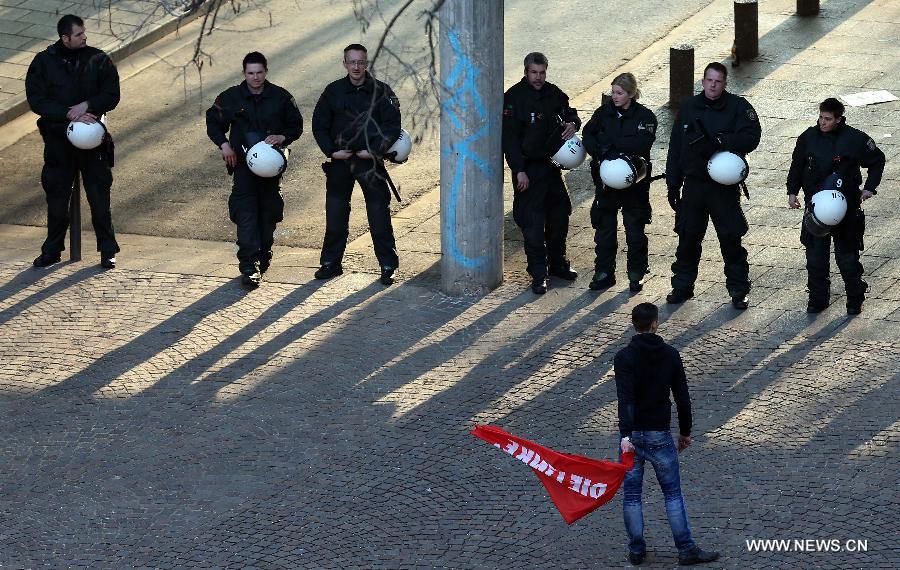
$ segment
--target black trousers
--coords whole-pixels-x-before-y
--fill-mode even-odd
[[[592,226],[595,230],[595,271],[614,275],[616,254],[618,249],[617,234],[617,215],[621,208],[627,248],[627,270],[629,281],[639,281],[648,272],[648,241],[645,231],[646,224],[651,223],[652,211],[649,199],[649,186],[639,187],[623,190],[605,188],[598,188],[590,213]]]
[[[527,270],[531,277],[546,277],[548,266],[561,267],[566,264],[566,241],[572,208],[570,199],[559,169],[554,166],[541,164],[536,167],[528,167],[525,172],[529,177],[529,188],[523,191],[514,190],[513,213],[514,220],[523,233],[525,254],[527,259]],[[514,189],[516,182],[515,177],[513,181]]]
[[[97,251],[111,255],[119,251],[111,218],[110,201],[110,191],[113,179],[110,165],[102,145],[99,149],[83,150],[71,145],[64,135],[46,133],[43,137],[44,143],[44,164],[41,176],[41,182],[45,193],[48,210],[47,219],[48,233],[41,252],[52,257],[65,249],[65,238],[70,222],[69,211],[74,179],[77,171],[81,173],[82,182],[91,211],[91,219],[97,242]]]
[[[749,267],[746,250],[741,243],[741,239],[747,232],[749,228],[740,205],[740,195],[738,186],[722,186],[712,181],[688,177],[685,181],[682,199],[676,217],[675,230],[679,237],[675,261],[672,266],[673,275],[671,281],[674,290],[692,290],[697,277],[702,250],[702,244],[710,218],[713,223],[720,245],[726,280],[726,287],[731,297],[741,297],[750,292]]]
[[[327,162],[322,165],[326,175],[326,227],[320,263],[340,263],[343,258],[349,234],[349,219],[351,208],[351,197],[354,184],[358,182],[362,190],[366,205],[368,222],[376,257],[380,266],[399,267],[399,260],[390,215],[390,191],[385,179],[375,171],[376,164],[374,160],[350,159]]]
[[[234,170],[232,191],[228,202],[230,219],[236,224],[239,268],[242,273],[251,273],[255,271],[257,262],[267,263],[271,260],[276,226],[283,218],[284,204],[280,191],[280,177],[267,178],[259,177],[252,173],[245,164],[239,164]]]
[[[803,228],[801,232],[801,242],[806,248],[806,265],[808,273],[808,289],[810,302],[818,304],[827,304],[830,300],[830,265],[831,243],[834,242],[834,252],[835,260],[844,282],[848,302],[863,302],[868,285],[862,279],[864,270],[860,260],[858,237],[847,232],[838,232],[833,236],[817,237],[810,234]]]

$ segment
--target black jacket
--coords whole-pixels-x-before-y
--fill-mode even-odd
[[[632,431],[669,431],[671,421],[671,403],[669,397],[670,391],[675,399],[678,413],[680,435],[690,436],[692,424],[691,404],[682,360],[677,350],[668,344],[658,335],[651,333],[642,333],[634,336],[628,346],[617,353],[614,362],[614,367],[618,401],[619,430],[622,437],[629,436]]]
[[[367,150],[375,156],[381,156],[390,148],[400,135],[401,119],[399,100],[388,85],[373,78],[367,73],[364,83],[360,86],[352,85],[348,75],[326,86],[315,107],[312,122],[313,134],[319,147],[327,157],[340,150]]]
[[[608,156],[619,153],[646,158],[649,165],[651,147],[655,140],[657,119],[654,113],[636,101],[632,102],[627,110],[621,111],[610,100],[597,109],[582,131],[583,145],[592,158],[592,173],[598,164]],[[644,180],[641,184],[649,187],[649,181]]]
[[[504,98],[502,144],[507,163],[514,176],[520,172],[524,172],[529,162],[547,162],[559,149],[563,142],[560,136],[563,130],[560,121],[575,123],[576,129],[581,127],[581,123],[576,110],[570,107],[568,96],[554,84],[546,82],[540,91],[534,89],[524,78],[505,92]]]
[[[286,137],[282,146],[286,147],[299,138],[303,131],[303,119],[295,100],[289,92],[281,87],[266,81],[260,94],[256,95],[250,92],[245,80],[241,84],[231,87],[220,94],[206,113],[207,135],[217,147],[228,141],[233,149],[240,156],[244,155],[243,146],[249,147],[270,135],[282,135]]]
[[[96,48],[88,46],[78,50],[68,50],[60,40],[35,56],[28,69],[25,82],[27,100],[32,111],[41,117],[38,122],[42,132],[51,132],[64,136],[69,120],[65,117],[70,107],[88,101],[88,112],[98,116],[113,110],[120,101],[119,77],[115,65],[106,53]]]
[[[867,168],[868,174],[864,188],[874,194],[882,178],[885,165],[885,155],[867,134],[848,125],[845,120],[829,133],[823,133],[817,125],[809,128],[797,138],[787,179],[787,193],[797,195],[802,187],[807,202],[818,191],[827,177],[834,172],[841,174],[844,184],[840,189],[848,201],[848,206],[859,206],[861,201],[860,188],[862,181],[861,167]]]
[[[686,177],[700,178],[714,184],[708,174],[706,164],[714,152],[720,150],[729,151],[743,156],[756,149],[761,139],[761,127],[755,111],[746,99],[725,91],[716,101],[710,101],[701,93],[690,98],[682,104],[673,126],[666,164],[666,182],[670,191],[680,189]],[[700,124],[709,136],[704,139]]]

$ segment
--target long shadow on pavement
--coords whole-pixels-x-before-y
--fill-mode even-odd
[[[189,334],[193,327],[209,315],[231,305],[245,294],[236,286],[237,280],[230,280],[165,320],[157,324],[136,338],[98,358],[87,367],[56,384],[45,388],[33,395],[34,398],[43,398],[64,393],[70,395],[77,394],[81,397],[88,398],[94,393],[137,366],[153,357]]]
[[[33,285],[42,279],[49,277],[58,279],[24,298],[13,305],[0,311],[0,324],[6,323],[24,310],[68,289],[104,271],[97,266],[90,266],[78,270],[68,275],[60,275],[56,272],[51,273],[30,267],[21,272],[0,288],[0,301],[7,299],[23,289]]]

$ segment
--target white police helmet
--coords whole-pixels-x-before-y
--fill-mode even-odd
[[[584,162],[586,156],[586,152],[580,139],[577,135],[573,135],[572,137],[564,141],[557,152],[552,156],[551,161],[560,168],[565,169],[572,169],[576,168]]]
[[[262,141],[260,141],[252,146],[247,152],[246,157],[246,161],[249,168],[255,175],[266,178],[270,178],[278,176],[284,172],[287,164],[287,157],[281,149]]]
[[[88,150],[98,148],[103,141],[106,134],[106,129],[104,124],[104,120],[101,116],[101,120],[90,124],[74,121],[70,122],[67,128],[66,133],[68,139],[72,145],[80,149]]]
[[[643,157],[637,156],[632,156],[622,155],[618,158],[609,160],[604,160],[600,163],[599,170],[599,174],[601,179],[606,186],[615,189],[626,189],[640,182],[647,176],[648,166],[647,162]]]
[[[410,133],[401,128],[399,137],[397,139],[388,150],[386,154],[386,158],[391,161],[397,163],[402,163],[407,161],[412,149],[412,139]]]
[[[712,179],[720,184],[727,185],[734,185],[743,182],[747,177],[749,170],[748,164],[744,157],[734,153],[726,151],[715,152],[708,162],[707,167],[709,175]]]
[[[827,189],[818,192],[812,196],[811,201],[814,216],[821,222],[829,226],[834,226],[840,223],[845,217],[848,207],[845,196],[839,191],[831,189]]]

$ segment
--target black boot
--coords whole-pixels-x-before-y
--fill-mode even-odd
[[[602,290],[613,286],[616,282],[615,276],[601,271],[596,271],[589,285],[589,289],[594,290]]]
[[[696,546],[694,549],[685,554],[679,554],[679,565],[691,565],[707,563],[717,560],[719,557],[719,552],[707,552]]]

